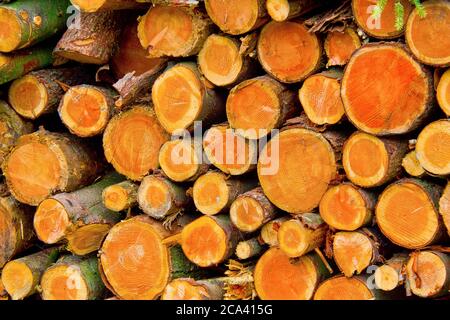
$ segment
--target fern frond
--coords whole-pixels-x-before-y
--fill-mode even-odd
[[[418,12],[419,17],[424,18],[426,16],[426,12],[424,7],[420,0],[409,0],[416,8]]]
[[[395,27],[397,31],[403,30],[402,29],[404,25],[404,8],[401,2],[397,1],[395,4],[394,8],[395,12]]]
[[[378,0],[372,13],[372,17],[377,18],[379,18],[384,10],[388,0]]]

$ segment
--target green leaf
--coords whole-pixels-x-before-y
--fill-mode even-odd
[[[372,17],[377,18],[379,18],[384,10],[388,0],[378,0],[376,5],[372,13]]]
[[[404,8],[401,2],[397,1],[395,4],[394,8],[395,12],[395,27],[397,31],[403,30],[402,29],[404,25]]]

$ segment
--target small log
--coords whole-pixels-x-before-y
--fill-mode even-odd
[[[139,3],[134,0],[70,0],[72,4],[78,8],[83,12],[87,12],[110,11],[115,10],[136,9],[145,8],[145,5]]]
[[[239,195],[255,187],[256,185],[256,181],[252,180],[233,178],[229,178],[223,172],[210,171],[197,179],[193,187],[193,198],[196,208],[202,213],[206,215],[215,215],[229,209],[231,205]]]
[[[290,259],[280,248],[274,247],[266,251],[257,262],[254,272],[254,281],[256,290],[260,299],[265,300],[308,300],[312,299],[314,292],[319,284],[329,276],[329,272],[321,258],[314,252],[296,259]]]
[[[328,32],[324,43],[324,47],[326,54],[328,58],[327,67],[334,66],[342,66],[347,64],[351,56],[355,51],[361,47],[361,42],[358,35],[353,28],[348,27],[341,31],[337,30]]]
[[[313,0],[266,0],[266,8],[268,13],[273,20],[279,22],[292,19],[303,15],[321,6],[320,2]]]
[[[354,53],[346,67],[341,84],[341,95],[347,117],[359,129],[368,133],[379,135],[403,134],[411,131],[421,125],[432,109],[433,101],[433,86],[431,73],[418,63],[405,48],[401,43],[371,43],[363,46]],[[389,94],[385,91],[388,84]]]
[[[369,225],[373,222],[374,211],[377,197],[373,193],[358,187],[349,183],[343,183],[332,187],[325,193],[320,202],[319,208],[321,217],[331,227],[338,230],[353,231],[367,225]]]
[[[41,282],[42,293],[41,294],[43,300],[93,300],[102,298],[107,291],[101,279],[98,269],[97,257],[93,256],[84,258],[72,255],[67,255],[59,258],[57,262],[45,271],[42,277]]]
[[[262,188],[258,187],[238,196],[231,205],[229,214],[232,222],[241,232],[253,232],[258,230],[265,224],[276,216],[277,212],[276,208],[268,199],[264,194]]]
[[[436,90],[436,95],[438,103],[443,112],[448,116],[450,116],[450,93],[449,95],[450,89],[450,69],[449,69],[443,73],[439,80]]]
[[[321,65],[322,47],[318,37],[315,33],[309,33],[305,25],[296,21],[286,21],[281,23],[271,22],[264,26],[260,34],[257,47],[258,58],[265,71],[279,81],[286,83],[295,83],[303,80],[318,69]]]
[[[102,199],[104,206],[110,210],[118,212],[126,210],[133,207],[137,204],[137,193],[139,185],[131,181],[128,180],[109,186],[104,189],[102,193]]]
[[[412,11],[406,23],[405,39],[408,46],[416,58],[424,64],[440,67],[450,66],[450,40],[446,37],[439,39],[436,38],[436,30],[439,30],[439,34],[450,34],[450,25],[447,23],[450,18],[450,2],[443,0],[435,0],[423,3],[422,7],[426,14],[423,18],[417,8]]]
[[[344,144],[342,161],[344,169],[349,180],[358,186],[370,188],[382,185],[392,180],[401,173],[401,166],[403,158],[408,151],[408,142],[395,138],[381,138],[361,132],[355,132]]]
[[[135,181],[139,181],[150,172],[158,167],[158,152],[163,143],[167,141],[169,137],[159,123],[152,108],[147,105],[136,105],[130,109],[113,117],[106,127],[103,137],[103,147],[107,161],[113,165],[116,171]]]
[[[285,86],[268,76],[261,76],[240,83],[231,90],[228,96],[226,104],[227,117],[231,127],[238,130],[238,133],[248,139],[258,139],[270,134],[270,130],[280,128],[286,121],[294,116],[298,111],[295,101],[295,94]]]
[[[172,281],[167,285],[163,292],[161,296],[161,300],[222,300],[225,292],[223,286],[225,282],[221,279],[217,279],[195,280],[188,278],[180,278]]]
[[[438,209],[438,204],[442,191],[442,187],[422,180],[412,179],[402,179],[387,187],[380,196],[378,202],[376,209],[376,218],[378,226],[384,235],[393,243],[408,249],[417,249],[434,244],[446,239],[447,235],[442,218],[439,214]]]
[[[404,284],[406,277],[405,272],[406,264],[409,258],[408,254],[404,253],[398,253],[388,260],[382,265],[375,270],[374,277],[375,284],[377,288],[386,291],[391,291],[395,289]]]
[[[416,151],[412,150],[404,156],[402,162],[402,166],[409,175],[416,178],[420,178],[426,175],[426,171],[424,169],[421,165],[417,157]]]
[[[263,253],[265,248],[264,247],[261,243],[261,241],[257,238],[251,238],[251,239],[243,241],[241,241],[237,244],[235,254],[239,260],[244,260],[258,256],[262,253]]]
[[[102,159],[92,148],[71,136],[63,134],[49,132],[41,129],[37,132],[20,137],[15,146],[2,165],[3,172],[12,195],[21,202],[31,205],[37,205],[49,196],[58,192],[70,192],[91,183],[103,169]]]
[[[225,104],[221,97],[215,92],[211,88],[203,79],[194,63],[182,62],[165,71],[154,83],[152,89],[152,99],[155,107],[155,111],[159,121],[169,134],[184,129],[193,130],[195,121],[201,121],[204,128],[222,119],[225,112]]]
[[[439,200],[439,212],[441,215],[448,234],[450,237],[450,183],[447,183],[447,184],[443,191]]]
[[[313,213],[306,213],[299,215],[294,219],[288,220],[282,223],[277,234],[279,247],[288,257],[295,258],[300,257],[320,247],[324,244],[328,227],[326,223],[322,219],[319,214]]]
[[[41,277],[45,270],[53,264],[57,259],[60,253],[60,248],[50,248],[34,254],[10,261],[3,268],[1,276],[1,280],[6,290],[13,300],[21,300],[37,292]]]
[[[291,216],[284,216],[277,218],[268,222],[262,226],[260,234],[261,240],[266,244],[272,247],[278,246],[279,245],[278,240],[278,232],[280,228],[282,223],[289,220]]]
[[[197,10],[194,10],[188,7],[172,6],[160,6],[159,5],[150,8],[146,15],[140,18],[138,29],[138,35],[141,44],[148,52],[150,57],[163,57],[167,56],[174,57],[185,57],[198,54],[206,39],[212,31],[212,22],[206,15]]]

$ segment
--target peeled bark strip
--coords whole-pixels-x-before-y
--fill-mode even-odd
[[[444,112],[447,116],[450,116],[450,69],[448,69],[448,70],[444,72],[440,78],[436,91],[437,100],[440,107]]]
[[[401,166],[403,158],[408,151],[408,142],[406,141],[393,138],[380,138],[361,132],[356,132],[345,142],[343,150],[343,157],[342,162],[347,176],[350,181],[359,186],[366,187],[374,187],[382,185],[391,180],[401,173]]]
[[[433,96],[433,86],[431,74],[406,51],[404,45],[397,43],[371,43],[365,45],[353,54],[345,70],[341,85],[341,95],[347,116],[357,128],[368,133],[380,135],[404,134],[417,128],[431,111]]]
[[[343,275],[339,275],[326,280],[320,284],[314,296],[314,300],[376,300],[378,295],[377,290],[369,287],[369,283],[367,277],[359,276],[355,276],[348,278]]]
[[[325,40],[324,47],[326,54],[328,58],[327,67],[334,66],[342,66],[347,64],[351,56],[355,51],[361,47],[361,42],[357,34],[354,29],[349,27],[344,29],[344,31],[332,31],[328,32]]]
[[[90,12],[107,11],[118,10],[133,9],[137,9],[145,7],[145,6],[139,3],[134,0],[70,0],[72,4],[76,6],[83,12]]]
[[[170,179],[176,182],[195,181],[199,177],[207,172],[210,165],[203,160],[202,149],[201,144],[194,141],[186,140],[173,140],[164,143],[159,152],[159,163],[164,174]]]
[[[180,278],[172,281],[167,285],[163,292],[161,296],[161,300],[222,300],[224,295],[224,290],[223,288],[224,282],[221,278],[216,279],[196,280],[188,278]]]
[[[426,17],[420,17],[417,9],[413,10],[408,19],[406,26],[405,38],[409,48],[418,60],[426,64],[439,67],[450,66],[450,41],[449,37],[437,37],[437,35],[450,34],[450,25],[448,22],[450,19],[450,2],[443,0],[433,0],[423,3],[423,9],[426,13]]]
[[[34,217],[34,228],[40,240],[49,244],[54,244],[66,238],[68,241],[69,250],[78,255],[84,255],[94,251],[98,250],[105,235],[113,225],[120,221],[121,217],[118,213],[107,209],[102,202],[102,193],[105,188],[118,182],[123,181],[124,177],[116,173],[111,173],[92,185],[70,193],[61,193],[53,196],[42,201],[38,207]]]
[[[295,219],[291,219],[282,223],[277,235],[280,249],[288,256],[292,258],[300,257],[324,244],[327,231],[328,231],[328,227],[321,218],[319,214],[313,213],[305,213],[297,216]]]
[[[392,184],[386,188],[379,198],[376,210],[376,217],[378,226],[384,235],[395,244],[410,249],[418,249],[430,245],[438,243],[446,238],[445,228],[441,217],[438,212],[438,203],[442,190],[440,186],[420,180],[414,179],[403,179]]]
[[[323,72],[309,77],[304,81],[299,91],[299,98],[304,111],[309,119],[314,123],[319,125],[330,124],[336,124],[344,117],[344,107],[340,95],[340,80],[343,75],[339,72]]]
[[[158,153],[162,144],[168,140],[168,136],[159,123],[152,108],[146,105],[136,105],[130,109],[115,116],[108,124],[103,136],[103,146],[106,158],[114,167],[116,171],[126,176],[132,180],[139,181],[151,171],[158,167]]]
[[[450,174],[450,120],[442,119],[428,124],[420,133],[417,139],[416,148],[416,156],[421,166],[427,171],[435,175],[440,175],[444,176]]]
[[[179,246],[170,246],[163,243],[165,239],[181,231],[184,222],[179,219],[170,231],[164,228],[161,224],[147,216],[141,215],[121,222],[114,226],[108,234],[100,251],[101,268],[104,274],[105,281],[110,289],[121,299],[134,300],[140,300],[155,299],[159,296],[170,281],[177,278],[187,277],[196,279],[201,275],[201,271],[188,261]]]
[[[12,258],[17,254],[31,246],[34,239],[34,235],[32,223],[32,214],[31,209],[18,203],[13,197],[0,197],[0,267],[2,267]]]
[[[15,111],[4,101],[0,100],[0,165],[4,162],[5,158],[13,147],[19,137],[26,134],[31,133],[33,129],[33,125],[25,121],[17,115]]]
[[[310,300],[313,296],[314,292],[319,284],[330,275],[321,258],[317,254],[313,253],[303,256],[297,259],[291,259],[279,248],[273,247],[266,251],[257,262],[254,272],[254,277],[255,287],[259,297],[263,300]]]
[[[264,0],[230,0],[226,1],[218,0],[205,0],[205,6],[209,16],[212,20],[223,32],[234,35],[238,35],[246,33],[259,27],[265,23],[268,19]]]
[[[387,260],[384,264],[376,269],[374,274],[374,278],[376,287],[384,291],[391,291],[400,286],[403,285],[406,279],[405,270],[406,264],[409,258],[408,254],[404,253],[400,253],[394,255],[391,259]]]
[[[412,151],[411,151],[405,155],[402,161],[402,166],[409,175],[413,177],[420,178],[426,175],[426,171],[424,169],[421,165],[417,157],[416,151],[414,150]]]
[[[238,259],[243,260],[247,259],[252,258],[261,254],[264,250],[264,248],[261,242],[258,238],[251,238],[251,239],[239,242],[236,248],[236,252],[235,253]]]
[[[284,216],[270,221],[263,225],[261,229],[260,235],[262,242],[272,247],[278,246],[279,245],[278,240],[278,232],[280,228],[282,223],[290,219],[290,216]]]
[[[210,171],[198,178],[194,184],[193,189],[193,198],[196,208],[205,215],[215,215],[228,209],[237,197],[241,194],[255,187],[256,182],[251,179],[247,180],[245,179],[229,178],[223,172]]]
[[[1,276],[1,280],[6,290],[13,300],[21,300],[37,292],[37,288],[40,282],[41,276],[47,268],[58,259],[60,248],[50,248],[31,255],[30,255],[8,262],[3,268]]]
[[[407,278],[412,292],[414,295],[424,298],[434,298],[448,294],[450,287],[450,258],[448,254],[435,251],[422,251],[418,252],[412,253],[406,267]]]
[[[73,68],[45,69],[32,72],[23,77],[16,80],[12,83],[9,89],[8,95],[11,106],[22,116],[29,119],[35,119],[46,113],[50,113],[56,110],[65,92],[61,85],[62,84],[69,86],[78,85],[90,81],[91,75],[86,69],[78,67],[71,67]]]
[[[131,181],[127,180],[122,182],[117,183],[105,188],[102,193],[102,197],[104,206],[110,210],[118,212],[131,208],[137,204],[137,193],[139,185]]]
[[[266,8],[268,13],[272,19],[279,22],[298,17],[307,13],[321,6],[320,2],[313,0],[266,0]]]
[[[226,123],[224,124],[216,125],[210,128],[205,135],[203,141],[203,148],[206,156],[209,162],[226,174],[235,175],[241,175],[251,171],[256,168],[258,149],[257,143],[246,139],[239,135],[240,131],[237,131],[231,128]]]
[[[42,297],[43,300],[95,300],[103,297],[105,293],[106,289],[101,279],[98,269],[97,257],[93,256],[84,258],[72,255],[67,255],[62,257],[51,267],[46,270],[41,279]]]
[[[220,96],[209,87],[200,74],[195,64],[187,62],[183,62],[177,64],[163,73],[155,82],[152,89],[152,97],[158,119],[167,132],[172,133],[182,129],[192,130],[194,126],[194,121],[201,121],[204,128],[221,119],[224,113],[225,105]]]
[[[283,22],[269,22],[262,30],[259,37],[257,49],[259,61],[266,72],[278,80],[285,83],[293,83],[301,81],[318,69],[321,64],[322,47],[320,41],[315,33],[309,33],[305,25],[299,22],[293,21],[287,21]]]
[[[73,137],[68,135],[49,132],[42,129],[37,132],[20,137],[15,146],[3,164],[2,169],[12,195],[21,202],[31,205],[37,205],[49,196],[58,192],[70,192],[90,183],[95,179],[103,168],[103,164],[100,157],[89,147]]]
[[[238,196],[232,204],[230,208],[230,218],[233,224],[242,232],[254,232],[261,228],[264,224],[273,219],[276,215],[277,211],[276,207],[272,204],[264,194],[261,187],[257,187]]]
[[[141,44],[148,52],[150,57],[162,57],[166,56],[175,57],[185,57],[195,55],[199,52],[206,39],[212,31],[212,23],[210,19],[199,11],[187,7],[173,6],[154,6],[140,19],[138,27],[138,35]]]
[[[405,27],[398,31],[395,24],[395,11],[394,7],[397,0],[387,0],[383,11],[379,17],[374,17],[373,13],[376,3],[375,1],[367,0],[352,0],[352,6],[354,18],[359,27],[366,33],[371,36],[380,39],[390,39],[399,37],[403,34]],[[403,20],[406,22],[413,8],[412,4],[407,0],[399,0],[404,9]]]
[[[115,11],[107,11],[96,13],[78,13],[73,22],[55,47],[54,52],[55,55],[82,63],[101,65],[108,63],[117,48],[123,22],[123,18],[122,13]]]
[[[447,186],[445,187],[439,200],[439,212],[441,215],[449,236],[450,236],[450,183],[447,183]]]
[[[0,6],[0,23],[3,27],[3,31],[0,35],[0,52],[11,52],[15,50],[31,46],[56,34],[65,29],[65,24],[68,17],[67,8],[70,4],[69,0],[22,0],[14,3]]]
[[[189,201],[185,188],[176,184],[159,174],[153,174],[155,175],[146,176],[142,181],[139,187],[138,194],[138,203],[143,212],[156,219],[162,219],[170,215],[176,214],[182,211]]]
[[[297,107],[295,103],[295,94],[282,84],[268,76],[261,76],[240,83],[231,90],[228,96],[226,104],[227,117],[231,127],[238,130],[239,134],[249,139],[259,139],[269,134],[271,129],[276,129],[282,126],[286,120],[292,118],[297,111]]]
[[[51,65],[54,61],[52,52],[53,48],[48,42],[28,49],[24,49],[8,54],[0,54],[0,85],[19,78],[32,71],[37,69],[44,68]]]
[[[363,226],[371,224],[376,203],[376,196],[372,193],[353,185],[349,183],[344,183],[332,187],[325,193],[320,202],[319,208],[321,217],[329,226],[338,230],[353,231]]]
[[[242,239],[240,233],[231,222],[228,216],[224,215],[217,215],[215,216],[203,216],[195,220],[183,228],[181,235],[181,245],[184,253],[189,260],[201,267],[209,267],[217,265],[223,262],[234,254],[238,243]]]

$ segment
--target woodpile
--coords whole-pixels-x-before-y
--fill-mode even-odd
[[[450,298],[450,88],[450,2],[446,0],[411,1],[313,0],[14,0],[0,3],[0,299],[87,300],[223,300],[377,300],[381,299]]]

